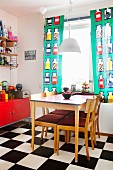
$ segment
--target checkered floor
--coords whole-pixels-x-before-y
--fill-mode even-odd
[[[31,127],[28,123],[24,122],[19,122],[17,123],[6,127],[0,128],[0,170],[47,170],[90,170],[113,170],[113,137],[109,137],[101,136],[101,138],[97,138],[97,145],[96,145],[94,150],[91,149],[90,138],[89,141],[89,145],[90,157],[91,155],[90,161],[87,160],[84,143],[83,134],[80,134],[79,139],[79,159],[78,163],[75,163],[74,158],[74,135],[72,134],[71,140],[69,144],[65,144],[64,141],[64,136],[63,132],[61,132],[60,139],[60,148],[59,155],[54,154],[53,145],[53,133],[50,129],[46,138],[45,136],[43,140],[40,144],[40,139],[41,129],[40,127],[36,127],[35,139],[35,148],[33,152],[32,153],[31,146]]]

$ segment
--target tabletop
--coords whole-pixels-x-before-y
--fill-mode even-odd
[[[40,97],[40,94],[33,94],[32,96],[31,94],[31,99],[29,100],[36,102],[48,102],[65,104],[80,105],[84,103],[85,103],[87,98],[90,99],[88,98],[93,98],[93,96],[89,95],[74,95],[70,97],[72,98],[68,99],[64,99],[64,96],[63,98],[62,94],[53,95],[53,96],[44,97]]]

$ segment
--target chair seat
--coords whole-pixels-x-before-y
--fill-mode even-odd
[[[35,121],[38,121],[52,123],[57,124],[60,120],[64,119],[64,116],[63,115],[49,114],[48,115],[44,115],[36,119]]]
[[[57,109],[53,111],[48,114],[54,114],[67,116],[71,113],[73,112],[69,110],[57,110]]]
[[[83,111],[79,111],[79,117],[86,118],[87,114]]]
[[[68,126],[75,126],[75,118],[73,113],[72,115],[65,118],[60,121],[59,121],[57,125],[62,125],[65,126],[63,125]],[[85,125],[86,119],[84,118],[79,118],[79,127],[84,127]]]

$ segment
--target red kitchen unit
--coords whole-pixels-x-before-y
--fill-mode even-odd
[[[31,117],[30,116],[30,100],[29,98],[25,98],[23,99],[14,99],[7,101],[0,101],[0,127],[5,126],[9,124],[14,123],[23,119]]]

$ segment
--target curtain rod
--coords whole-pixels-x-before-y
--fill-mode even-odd
[[[91,17],[89,16],[85,16],[83,17],[71,18],[67,19],[69,20],[65,19],[64,22],[73,21],[81,20],[85,19],[89,19]]]

